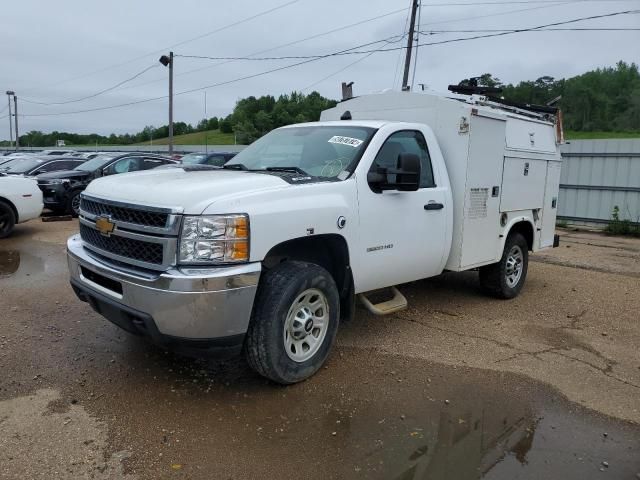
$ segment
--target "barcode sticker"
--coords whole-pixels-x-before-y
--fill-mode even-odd
[[[350,137],[340,136],[332,136],[327,142],[337,144],[347,145],[351,146],[355,148],[359,147],[364,141],[359,139]]]

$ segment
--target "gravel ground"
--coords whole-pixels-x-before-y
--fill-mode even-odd
[[[13,237],[0,243],[0,479],[50,478],[141,479],[174,478],[395,478],[409,479],[640,478],[640,321],[640,240],[561,230],[561,248],[532,256],[526,288],[518,298],[508,302],[489,299],[479,293],[476,273],[450,274],[400,287],[411,303],[408,310],[386,317],[374,317],[363,309],[339,331],[337,345],[326,367],[309,381],[284,389],[255,376],[240,359],[223,362],[184,359],[161,351],[111,325],[74,297],[67,281],[64,241],[77,230],[77,221],[46,223],[33,221],[19,227]]]

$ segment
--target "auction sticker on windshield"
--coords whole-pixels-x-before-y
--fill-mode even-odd
[[[347,145],[351,146],[355,148],[359,147],[364,141],[359,139],[350,137],[340,136],[332,136],[327,142],[337,144]]]

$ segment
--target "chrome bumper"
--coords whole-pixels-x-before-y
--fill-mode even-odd
[[[67,241],[67,253],[71,282],[79,296],[98,299],[107,304],[110,311],[115,308],[125,315],[137,312],[147,322],[152,322],[157,335],[170,338],[199,341],[244,335],[247,330],[261,269],[261,263],[252,263],[238,266],[207,268],[174,268],[165,272],[148,274],[115,266],[97,258],[84,248],[80,235],[73,235]],[[106,314],[98,309],[107,318],[125,328]]]

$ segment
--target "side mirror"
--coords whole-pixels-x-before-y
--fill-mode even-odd
[[[411,153],[402,153],[398,156],[395,187],[400,191],[415,191],[419,189],[421,173],[421,163],[418,155]]]
[[[111,166],[106,167],[101,170],[101,174],[102,176],[106,176],[111,175],[115,173],[113,165],[109,165]]]
[[[367,180],[373,191],[379,193],[385,190],[412,191],[418,190],[421,176],[421,163],[418,155],[410,153],[401,153],[398,156],[396,169],[386,168],[380,168],[376,171],[370,171],[367,175]]]

